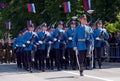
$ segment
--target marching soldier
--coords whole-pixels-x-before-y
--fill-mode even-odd
[[[70,23],[70,27],[67,31],[67,39],[68,37],[67,41],[68,39],[67,43],[68,53],[70,57],[70,64],[73,70],[77,69],[76,68],[76,58],[75,51],[73,49],[73,38],[75,31],[75,26],[76,28],[75,21],[71,21]]]
[[[60,20],[57,24],[58,27],[57,27],[53,33],[53,47],[55,52],[54,52],[56,56],[56,58],[57,70],[61,70],[62,64],[63,63],[61,63],[64,58],[65,46],[66,35],[63,29],[63,22],[61,21]]]
[[[109,36],[106,30],[102,28],[103,24],[102,26],[102,20],[101,20],[97,21],[96,25],[97,23],[97,27],[98,28],[94,29],[93,34],[93,36],[95,40],[95,55],[97,59],[100,70],[101,68],[102,63],[101,60],[102,52],[102,48],[105,43],[106,40],[104,40],[109,38]],[[94,62],[94,66],[95,68],[95,64]]]
[[[46,54],[45,49],[46,51],[46,44],[48,40],[49,42],[49,35],[50,35],[48,31],[47,30],[47,24],[46,23],[42,24],[41,28],[42,26],[42,31],[38,33],[38,50],[37,54],[38,52],[39,64],[39,70],[42,70],[44,73],[45,69],[45,64]]]
[[[34,43],[35,38],[34,40],[35,36],[35,35],[33,31],[34,31],[34,27],[33,24],[28,27],[28,32],[26,32],[23,36],[24,41],[23,39],[24,44],[22,45],[24,49],[23,48],[24,52],[24,57],[25,69],[31,72],[32,72],[33,62],[34,59],[32,59],[31,53],[32,49],[33,51]]]
[[[56,65],[56,61],[55,61],[56,59],[53,47],[53,45],[51,45],[50,51],[49,55],[50,53],[49,57],[50,55],[50,69],[53,70],[55,68],[53,67]],[[53,33],[55,29],[54,30],[54,25],[51,25],[49,29],[50,36],[51,38],[51,42],[52,40]],[[55,64],[54,66],[54,64],[55,62]]]
[[[23,68],[25,65],[24,66],[23,56],[23,52],[22,48],[23,42],[23,33],[24,32],[20,31],[17,38],[15,38],[14,42],[12,46],[13,46],[14,52],[16,54],[17,62],[17,66],[18,68],[22,68],[22,62],[23,64]]]
[[[73,43],[74,47],[73,49],[76,50],[78,64],[80,73],[80,76],[83,76],[83,70],[85,69],[83,69],[85,57],[86,57],[87,48],[86,44],[88,44],[86,42],[88,33],[86,33],[86,29],[88,29],[88,26],[86,25],[87,21],[86,15],[84,13],[83,15],[79,17],[79,21],[82,23],[76,27],[75,32],[73,39]]]
[[[39,52],[38,47],[37,47],[34,57],[35,58],[34,67],[35,69],[39,69],[38,66],[39,54]],[[36,29],[37,36],[36,43],[35,45],[38,46],[40,44],[38,42],[37,44],[38,38],[38,33],[42,32],[42,30],[41,26],[38,26]]]
[[[64,66],[65,64],[65,69],[68,69],[69,63],[69,56],[67,43],[66,44],[65,48],[65,52],[64,56],[65,54],[65,59],[63,60]],[[64,30],[67,37],[67,32],[69,28],[68,29],[68,25],[67,23],[64,27]],[[66,40],[65,42],[67,42],[67,39]]]

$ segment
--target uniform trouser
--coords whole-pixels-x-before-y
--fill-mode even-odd
[[[21,52],[16,52],[17,63],[17,67],[20,68],[22,67],[21,62],[22,64],[22,56]]]
[[[56,59],[55,52],[52,48],[52,50],[50,50],[50,64],[52,70],[56,64]],[[55,64],[54,66],[54,62],[55,60]]]
[[[96,68],[95,62],[96,60],[95,50],[93,50],[93,60],[94,58],[93,63],[93,68]]]
[[[79,50],[78,53],[78,59],[79,65],[80,69],[79,67],[80,72],[83,72],[84,68],[83,70],[84,64],[84,63],[86,55],[86,50]]]
[[[69,55],[68,51],[69,51],[67,47],[65,50],[65,69],[67,69],[69,65]]]
[[[38,69],[38,63],[39,57],[39,53],[38,49],[35,53],[35,59],[34,66],[35,64],[35,69]]]
[[[90,69],[91,65],[90,62],[91,64],[91,57],[85,57],[85,63],[86,69]]]
[[[25,63],[26,63],[25,58],[25,54],[23,50],[20,51],[21,56],[21,60],[24,68],[25,66],[26,68]]]
[[[24,51],[24,58],[25,68],[27,69],[31,69],[32,68],[32,64],[31,55],[31,51]]]
[[[44,70],[45,68],[45,50],[38,50],[38,54],[39,62],[39,69],[40,69]]]
[[[62,57],[65,57],[65,47],[64,49],[62,48],[59,49],[60,60],[60,64],[61,68],[63,68],[63,64],[64,65],[66,60],[64,60],[66,59]]]
[[[60,60],[61,56],[60,53],[60,49],[54,49],[56,58],[56,64],[58,71],[61,67],[60,62],[61,58]]]
[[[76,59],[75,50],[74,52],[73,48],[68,48],[68,52],[70,57],[70,63],[73,70],[76,66]]]
[[[51,68],[50,67],[50,59],[48,55],[47,54],[48,48],[46,48],[45,53],[46,66],[47,69]]]
[[[102,47],[95,47],[95,56],[98,62],[99,67],[101,67],[102,61],[101,63],[101,59],[102,55],[101,57],[102,53],[101,55],[102,51]],[[95,64],[95,63],[94,62],[94,64]]]
[[[90,69],[91,68],[92,58],[92,41],[87,40],[86,42],[87,48],[86,54],[85,63],[86,69]]]

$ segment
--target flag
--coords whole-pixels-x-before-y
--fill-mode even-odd
[[[10,30],[11,28],[11,22],[9,21],[10,22],[6,22],[6,29]]]
[[[64,9],[64,13],[70,13],[71,12],[71,8],[70,1],[66,1],[68,2],[64,2],[63,5]]]
[[[28,12],[31,12],[36,13],[35,8],[35,7],[34,3],[29,3],[27,4]]]
[[[3,3],[1,3],[0,6],[0,8],[5,8],[6,5]]]
[[[91,10],[91,7],[90,0],[83,0],[84,10],[86,11]]]
[[[31,24],[32,26],[32,21],[31,20],[27,20],[27,26],[28,28]]]

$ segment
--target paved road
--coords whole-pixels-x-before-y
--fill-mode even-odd
[[[16,68],[16,64],[1,64],[0,67],[0,81],[120,81],[120,63],[106,63],[103,65],[103,69],[86,70],[85,69],[84,75],[83,77],[79,76],[79,74],[78,70],[69,70],[55,71],[51,71],[49,70],[45,72],[37,71],[32,72],[34,73],[30,73],[22,69],[18,69]]]

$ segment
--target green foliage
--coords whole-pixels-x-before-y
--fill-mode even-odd
[[[107,30],[111,33],[116,32],[120,32],[120,11],[117,16],[117,21],[115,23],[111,23],[107,25]]]
[[[85,13],[83,7],[83,0],[69,0],[71,3],[71,11],[73,12],[65,14],[63,11],[63,2],[67,0],[0,0],[0,3],[5,3],[6,5],[7,6],[3,9],[0,9],[0,36],[3,37],[6,32],[10,32],[13,37],[15,37],[21,29],[25,28],[26,27],[26,23],[27,19],[31,19],[33,23],[37,26],[42,23],[45,22],[53,24],[55,21],[62,20],[65,22],[66,22],[71,19],[72,16],[77,16],[77,17],[83,13]],[[120,0],[91,0],[91,7],[94,11],[95,10],[93,14],[92,15],[93,22],[97,20],[97,18],[99,18],[103,20],[105,23],[105,21],[109,23],[107,27],[108,31],[111,32],[115,32],[120,30],[120,26],[119,28],[120,22],[120,15],[117,15],[120,10],[119,4],[120,6]],[[27,3],[34,3],[36,8],[36,13],[28,13],[27,10]],[[7,21],[11,21],[12,25],[12,26],[10,31],[5,29],[5,24]],[[90,19],[89,14],[88,16],[87,14],[88,18],[88,22]]]

